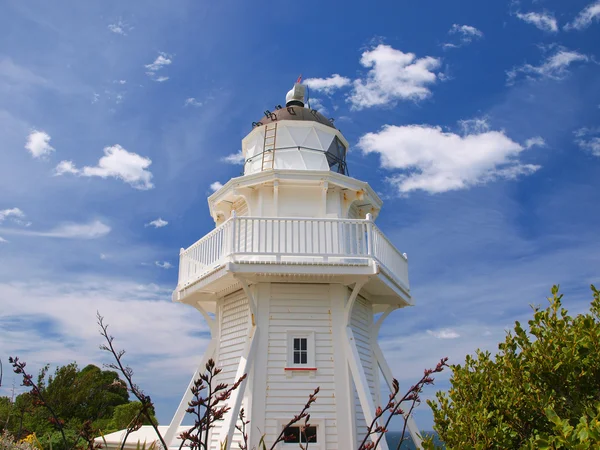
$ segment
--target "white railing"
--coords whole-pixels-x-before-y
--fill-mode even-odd
[[[187,286],[227,261],[240,262],[270,262],[277,263],[292,262],[309,264],[313,263],[358,264],[376,260],[387,270],[388,274],[404,284],[408,283],[408,270],[406,258],[400,253],[371,220],[300,218],[277,218],[239,217],[233,216],[180,254],[179,279],[178,287]]]

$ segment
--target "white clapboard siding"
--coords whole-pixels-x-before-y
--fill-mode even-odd
[[[351,325],[360,358],[360,362],[365,373],[371,395],[375,404],[376,402],[376,381],[375,377],[379,374],[373,369],[373,354],[370,339],[370,332],[373,319],[372,304],[361,296],[358,296],[353,307],[350,326]],[[367,426],[360,402],[355,387],[355,404],[356,410],[355,421],[358,443],[360,443],[366,432]]]
[[[350,207],[348,211],[348,218],[351,219],[361,219],[359,210],[356,204],[354,202]]]
[[[312,284],[272,283],[271,288],[271,296],[269,310],[269,343],[267,365],[266,424],[267,442],[273,442],[281,430],[281,421],[286,422],[298,414],[316,387],[321,387],[317,400],[310,408],[311,418],[323,420],[325,439],[325,444],[318,447],[333,450],[338,450],[334,374],[330,292],[328,284]],[[314,331],[315,343],[315,364],[318,370],[314,373],[295,372],[289,378],[284,369],[287,364],[287,333],[295,331]]]
[[[217,359],[217,366],[223,369],[218,379],[218,383],[226,383],[230,385],[236,381],[235,378],[241,355],[248,336],[248,317],[249,311],[248,304],[248,300],[243,291],[239,290],[219,300],[221,327],[221,333]],[[222,422],[216,422],[211,435],[211,450],[220,450],[219,440],[219,436],[221,432]],[[241,434],[236,430],[232,442],[237,443],[241,438]]]

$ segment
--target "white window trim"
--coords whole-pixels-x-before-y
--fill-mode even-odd
[[[320,419],[314,418],[311,416],[309,423],[310,426],[317,426],[317,443],[309,443],[309,450],[323,450],[326,448],[325,444],[326,434],[325,419]],[[290,449],[299,450],[299,443],[289,443],[281,442],[277,444],[277,449],[286,450]],[[288,422],[289,424],[289,419],[285,420],[280,418],[278,421],[278,434]],[[300,426],[304,425],[304,420],[303,420],[293,425],[294,426]]]
[[[287,330],[287,356],[286,369],[291,369],[290,372],[294,369],[316,369],[316,359],[315,332],[311,330]],[[294,338],[307,338],[307,364],[294,364],[293,351],[293,342]]]

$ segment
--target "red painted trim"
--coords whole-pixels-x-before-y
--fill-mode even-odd
[[[286,371],[315,371],[318,369],[316,368],[305,368],[287,367],[283,369]]]

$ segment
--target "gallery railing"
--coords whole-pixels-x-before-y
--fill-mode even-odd
[[[238,216],[234,215],[214,230],[180,253],[179,278],[178,286],[182,289],[228,261],[236,262],[324,264],[346,265],[367,264],[371,261],[376,261],[394,278],[408,286],[408,270],[406,257],[400,253],[371,220],[312,218],[275,218]]]

